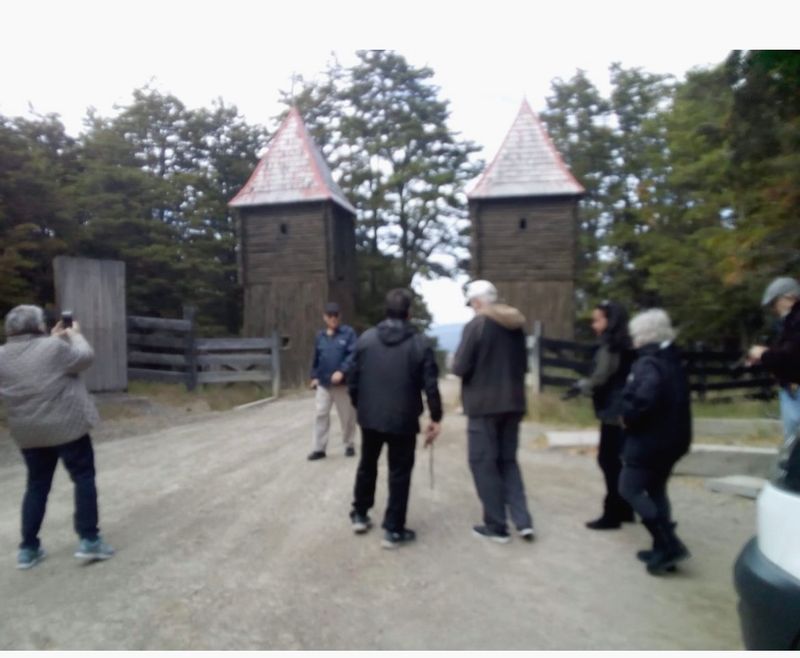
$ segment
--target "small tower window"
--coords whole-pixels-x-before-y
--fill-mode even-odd
[[[525,218],[520,218],[519,221],[519,229],[522,230],[526,230],[527,228],[527,219]]]
[[[280,233],[283,235],[288,235],[288,225],[285,223],[281,223],[280,226]]]

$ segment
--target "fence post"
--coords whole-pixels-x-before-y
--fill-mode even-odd
[[[272,348],[271,352],[272,380],[273,397],[279,397],[281,382],[281,374],[280,353],[282,346],[282,340],[277,330],[274,330],[272,334]]]
[[[196,306],[187,305],[183,305],[183,319],[188,320],[191,324],[190,330],[187,333],[185,339],[186,380],[186,387],[188,391],[195,391],[197,384],[197,364],[195,340],[195,318],[197,310]]]
[[[529,361],[528,366],[531,388],[533,395],[539,395],[542,389],[541,354],[542,322],[538,321],[534,321],[533,332],[528,338],[528,357]]]

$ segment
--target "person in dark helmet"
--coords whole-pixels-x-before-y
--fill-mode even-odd
[[[438,436],[443,413],[438,384],[438,369],[433,351],[425,336],[419,333],[410,322],[412,293],[405,289],[393,289],[386,295],[386,318],[376,326],[363,333],[357,341],[354,364],[347,381],[350,395],[362,433],[362,449],[356,476],[351,515],[352,528],[356,534],[364,534],[372,527],[368,512],[374,504],[378,462],[384,444],[388,446],[389,496],[382,526],[384,530],[382,547],[393,549],[416,539],[416,533],[405,526],[412,470],[414,465],[417,435],[420,431],[419,417],[423,412],[422,391],[426,397],[431,419],[426,429],[425,447],[429,446]]]
[[[800,282],[790,277],[779,277],[772,281],[766,289],[762,299],[762,306],[771,308],[779,320],[779,332],[777,338],[771,346],[755,345],[748,352],[748,363],[753,364],[759,363],[778,380],[781,415],[784,427],[784,438],[787,442],[800,433]]]
[[[475,316],[465,327],[453,361],[452,371],[462,380],[462,403],[468,419],[468,461],[483,510],[483,524],[473,527],[473,535],[498,543],[508,543],[510,539],[507,523],[507,511],[523,540],[534,541],[533,520],[528,507],[522,475],[517,460],[520,422],[526,410],[525,375],[527,368],[527,349],[524,329],[525,317],[516,308],[498,302],[497,289],[487,280],[478,280],[470,283],[465,292],[467,304],[475,310]]]
[[[598,530],[619,529],[622,522],[634,522],[634,513],[629,504],[619,493],[619,476],[622,469],[621,455],[624,442],[624,435],[620,421],[622,394],[633,358],[632,344],[628,332],[628,315],[624,307],[614,302],[604,301],[592,310],[592,329],[599,338],[600,344],[594,355],[590,376],[577,382],[577,390],[584,394],[591,395],[596,416],[600,422],[600,436],[598,456],[598,463],[605,479],[606,489],[602,516],[585,524],[588,528]]]
[[[689,551],[676,534],[667,493],[667,483],[675,463],[688,451],[692,436],[690,390],[679,352],[673,342],[675,334],[668,315],[663,309],[652,309],[634,316],[629,325],[629,331],[637,354],[622,395],[621,418],[626,436],[622,455],[623,467],[620,477],[620,492],[641,518],[653,540],[652,549],[640,551],[636,557],[645,562],[649,573],[655,576],[674,569],[677,563],[690,557]]]

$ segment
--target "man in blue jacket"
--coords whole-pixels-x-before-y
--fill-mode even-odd
[[[346,456],[351,457],[355,456],[354,444],[356,428],[356,415],[348,394],[346,378],[353,365],[357,337],[355,332],[350,326],[341,324],[341,316],[339,304],[329,303],[325,306],[323,318],[326,328],[318,332],[315,341],[315,348],[310,377],[310,387],[316,390],[316,415],[313,436],[313,448],[307,459],[312,460],[324,459],[329,435],[331,407],[335,404],[341,425]]]

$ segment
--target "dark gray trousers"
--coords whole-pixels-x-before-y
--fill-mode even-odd
[[[517,529],[532,528],[533,522],[527,504],[523,481],[516,457],[519,440],[519,425],[522,415],[517,413],[480,416],[470,416],[468,420],[468,457],[477,492],[483,506],[483,523],[493,531],[503,533],[507,532],[506,507]]]

